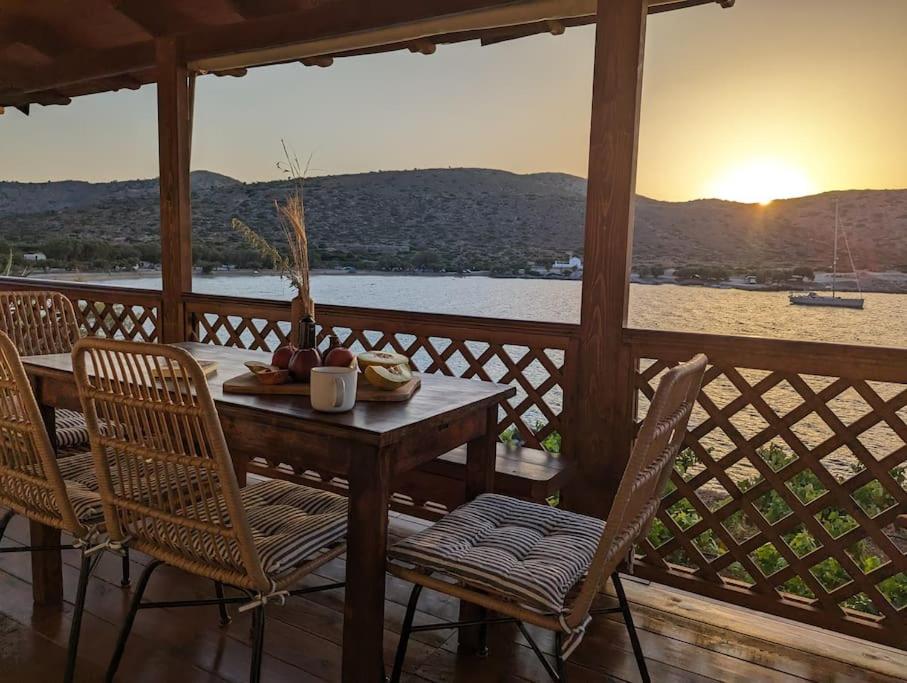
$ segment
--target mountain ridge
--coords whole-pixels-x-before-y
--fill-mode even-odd
[[[565,173],[549,172],[523,174],[483,168],[442,168],[374,172],[312,177],[305,181],[307,220],[313,252],[322,265],[353,265],[358,267],[499,270],[526,268],[532,262],[544,264],[582,250],[586,179]],[[842,221],[859,269],[883,270],[907,265],[907,190],[848,190],[775,201],[766,206],[710,198],[676,202],[638,196],[633,261],[670,267],[696,263],[739,269],[830,265],[833,236],[834,199],[840,200]],[[48,248],[48,257],[68,266],[95,260],[92,254],[74,255],[73,243],[106,243],[112,254],[94,254],[101,259],[128,259],[130,246],[153,261],[158,233],[158,194],[156,178],[94,183],[73,180],[36,183],[0,181],[0,240],[15,251]],[[217,172],[193,171],[192,180],[194,242],[199,262],[254,260],[229,225],[236,216],[270,239],[280,237],[273,206],[289,189],[286,180],[243,182]]]

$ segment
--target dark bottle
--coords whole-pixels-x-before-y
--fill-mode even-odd
[[[317,336],[315,320],[310,315],[306,315],[301,321],[300,348],[317,348]]]

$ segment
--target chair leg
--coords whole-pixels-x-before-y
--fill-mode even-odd
[[[221,626],[227,626],[232,622],[228,612],[227,607],[222,601],[218,606]],[[223,583],[215,580],[215,591],[217,599],[221,600],[225,599]]]
[[[560,662],[562,661],[560,655],[560,645],[559,634],[556,634],[557,643],[556,666],[552,667],[546,656],[542,651],[523,622],[518,621],[517,625],[524,638],[525,638],[551,680],[555,683],[559,683],[563,680],[560,676]]]
[[[69,683],[73,682],[77,659],[77,654],[81,628],[81,624],[89,579],[98,559],[83,553],[81,558],[80,573],[69,638],[66,667],[64,675],[64,683]]]
[[[620,578],[618,572],[614,572],[611,577],[618,599],[622,613],[643,683],[650,683],[651,680],[648,672],[647,667],[625,592]]]
[[[131,578],[130,574],[131,570],[130,565],[130,561],[129,548],[127,547],[123,549],[124,553],[122,557],[122,568],[121,587],[125,588],[131,586]]]
[[[0,516],[0,541],[2,541],[4,535],[7,527],[12,518],[16,515],[13,510],[7,510],[1,518]]]
[[[416,608],[422,589],[421,585],[415,584],[412,591],[407,607],[396,654],[392,673],[390,683],[398,683],[402,675],[403,665],[405,660],[408,643],[410,636]]]
[[[555,634],[555,668],[559,683],[566,683],[567,677],[565,662],[562,654],[563,634],[559,632]]]
[[[254,620],[253,646],[250,677],[250,683],[260,683],[263,653],[263,649],[265,625],[265,613],[264,606],[255,608],[253,622]]]
[[[153,561],[144,570],[140,578],[131,602],[130,608],[120,632],[112,657],[105,676],[105,682],[111,683],[113,680],[125,650],[126,643],[130,634],[137,612],[140,607],[142,598],[146,589],[152,573],[163,563],[159,561]]]

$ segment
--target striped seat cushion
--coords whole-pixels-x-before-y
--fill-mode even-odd
[[[453,511],[434,525],[394,545],[389,551],[390,558],[424,569],[442,572],[465,585],[496,594],[541,611],[562,612],[567,594],[586,573],[604,529],[602,520],[571,513],[552,507],[492,494],[485,494]]]
[[[57,409],[55,418],[57,445],[59,450],[64,450],[82,447],[89,448],[89,436],[87,426],[83,414],[75,411],[64,409]]]
[[[253,539],[265,572],[272,577],[278,576],[302,564],[322,550],[340,543],[346,536],[348,503],[346,498],[329,492],[281,480],[270,480],[246,486],[240,493],[253,534]]]
[[[75,513],[80,522],[85,525],[101,524],[104,518],[97,473],[94,466],[92,452],[57,458],[57,464]],[[182,469],[177,470],[171,468],[161,475],[168,477],[167,486],[162,494],[166,496],[166,490],[175,493],[179,490],[186,491],[190,489],[190,482],[197,482],[197,472],[188,473]],[[111,465],[110,474],[114,489],[118,490],[120,485],[119,468],[115,466],[112,451],[109,455]],[[139,483],[139,490],[160,493],[157,485],[148,485],[150,479],[146,479]],[[171,485],[170,478],[178,477]]]
[[[99,491],[98,480],[94,467],[91,452],[57,458],[57,463],[76,516],[82,524],[87,525],[97,524],[103,521],[103,511]]]

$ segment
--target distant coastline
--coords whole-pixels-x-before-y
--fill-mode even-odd
[[[800,283],[772,284],[750,284],[742,276],[734,276],[725,281],[717,282],[678,278],[668,274],[657,277],[640,277],[635,274],[631,277],[631,284],[654,285],[670,285],[763,292],[788,291],[831,291],[831,276],[827,273],[817,273],[815,281]],[[364,270],[349,271],[334,269],[313,269],[312,274],[318,276],[334,276],[357,275],[374,277],[389,276],[438,277],[460,278],[467,277],[491,277],[503,279],[525,279],[581,282],[581,280],[568,278],[551,278],[523,275],[491,275],[488,271],[467,273],[378,271]],[[140,271],[55,272],[43,273],[36,271],[29,275],[36,279],[55,280],[71,282],[92,282],[160,278],[160,270],[138,270]],[[860,271],[860,284],[862,292],[907,294],[907,273],[898,271],[870,272]],[[268,270],[234,269],[203,274],[196,271],[195,278],[226,277],[275,276],[276,272]],[[852,276],[839,276],[837,290],[843,292],[857,292],[858,288]]]

